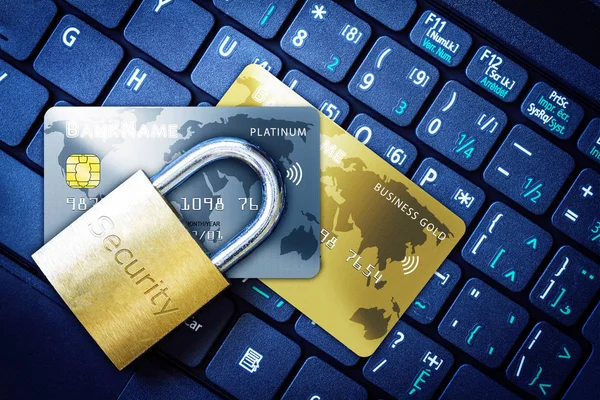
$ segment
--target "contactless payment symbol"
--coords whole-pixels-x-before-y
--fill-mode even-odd
[[[65,168],[65,178],[68,186],[75,189],[88,189],[97,187],[100,182],[100,161],[97,155],[89,154],[72,154],[67,158]]]

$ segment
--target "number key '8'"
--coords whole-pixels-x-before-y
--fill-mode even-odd
[[[371,35],[371,29],[368,24],[331,0],[326,0],[317,2],[308,1],[304,5],[282,38],[280,45],[284,51],[333,83],[342,80]]]
[[[291,41],[294,47],[298,48],[302,48],[304,45],[308,36],[308,32],[304,29],[300,29],[296,31],[296,35],[291,39]]]

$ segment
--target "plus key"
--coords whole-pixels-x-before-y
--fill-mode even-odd
[[[573,184],[553,215],[552,219],[553,225],[587,248],[600,255],[600,175],[592,169],[584,169],[579,175]]]

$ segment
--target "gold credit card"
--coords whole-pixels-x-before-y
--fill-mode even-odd
[[[313,279],[262,279],[264,283],[358,355],[364,357],[371,355],[410,305],[465,232],[465,224],[461,219],[320,112],[321,132],[321,270]],[[220,101],[218,106],[308,106],[308,102],[260,66],[252,65],[246,67]]]

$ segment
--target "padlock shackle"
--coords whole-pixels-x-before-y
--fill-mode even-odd
[[[223,273],[230,269],[233,265],[248,254],[265,239],[275,228],[282,214],[285,204],[285,187],[279,170],[269,155],[264,152],[257,146],[245,140],[231,137],[221,137],[202,142],[187,151],[175,161],[169,164],[150,179],[153,185],[163,197],[181,184],[200,169],[215,161],[232,158],[242,161],[252,168],[261,180],[262,198],[260,207],[253,221],[211,256],[211,262]]]

